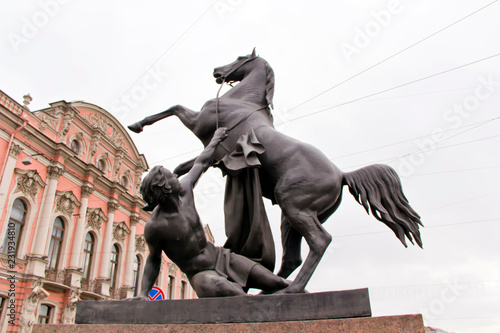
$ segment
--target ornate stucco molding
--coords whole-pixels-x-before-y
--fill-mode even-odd
[[[10,156],[14,158],[17,158],[22,151],[22,150],[21,146],[14,143],[12,143],[9,153]]]
[[[88,208],[87,211],[87,225],[94,229],[95,231],[99,232],[101,227],[105,221],[108,221],[108,219],[104,213],[101,208]]]
[[[144,234],[140,234],[142,235],[136,235],[135,238],[135,250],[139,252],[144,253],[146,249],[146,242]]]
[[[113,234],[113,239],[118,241],[119,242],[123,242],[128,234],[130,233],[130,229],[128,227],[125,222],[121,221],[123,222],[116,222],[114,223]]]
[[[122,135],[116,126],[111,123],[104,117],[100,115],[93,113],[87,113],[87,114],[80,115],[95,128],[99,128],[113,144],[118,148],[126,149],[125,145],[125,141]]]
[[[62,212],[64,215],[68,216],[72,216],[76,208],[77,207],[81,206],[81,204],[73,193],[72,191],[56,191],[56,211]]]
[[[15,168],[15,172],[17,176],[17,184],[15,192],[21,192],[25,195],[34,198],[40,189],[46,186],[42,179],[36,170],[24,170]]]
[[[48,178],[53,178],[58,179],[64,172],[64,168],[60,166],[52,165],[47,166]]]

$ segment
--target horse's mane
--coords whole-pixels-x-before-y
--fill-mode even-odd
[[[273,103],[274,91],[274,87],[275,81],[274,72],[273,70],[267,61],[262,58],[261,58],[263,61],[265,65],[266,71],[266,96],[267,104],[271,107],[269,108],[274,109]]]

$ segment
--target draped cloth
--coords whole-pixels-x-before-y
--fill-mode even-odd
[[[256,137],[255,132],[252,130],[239,138],[232,152],[225,156],[219,163],[223,165],[222,169],[227,175],[224,206],[225,216],[225,228],[227,240],[224,246],[234,252],[251,259],[273,272],[275,264],[275,253],[274,242],[263,202],[258,169],[261,165],[258,156],[265,152],[265,148]]]

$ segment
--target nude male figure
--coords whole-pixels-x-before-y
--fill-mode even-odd
[[[211,141],[196,160],[191,170],[180,180],[175,174],[160,166],[155,166],[145,178],[141,186],[141,193],[148,206],[154,209],[151,217],[146,225],[144,233],[149,249],[149,253],[144,271],[140,295],[132,299],[146,299],[158,276],[160,268],[162,251],[186,274],[193,288],[199,297],[212,297],[246,295],[245,288],[257,288],[269,293],[288,287],[289,282],[275,275],[269,270],[247,258],[230,252],[207,241],[200,219],[195,207],[193,192],[194,187],[201,176],[213,162],[215,151],[219,143],[227,137],[227,128],[219,128],[215,133]]]

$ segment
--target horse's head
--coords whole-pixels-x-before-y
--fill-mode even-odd
[[[252,60],[260,59],[260,62],[264,64],[265,71],[263,72],[266,79],[266,83],[264,87],[266,91],[266,98],[269,106],[273,109],[274,81],[274,72],[267,62],[263,59],[257,56],[254,48],[251,54],[239,57],[233,62],[227,65],[215,68],[213,75],[216,79],[217,84],[221,84],[225,82],[235,82],[240,81],[251,71],[256,67]]]
[[[222,84],[224,82],[230,82],[241,81],[250,69],[250,62],[255,59],[258,58],[255,53],[255,47],[251,54],[244,56],[240,56],[233,62],[229,64],[215,68],[213,75],[215,77],[218,84]]]

